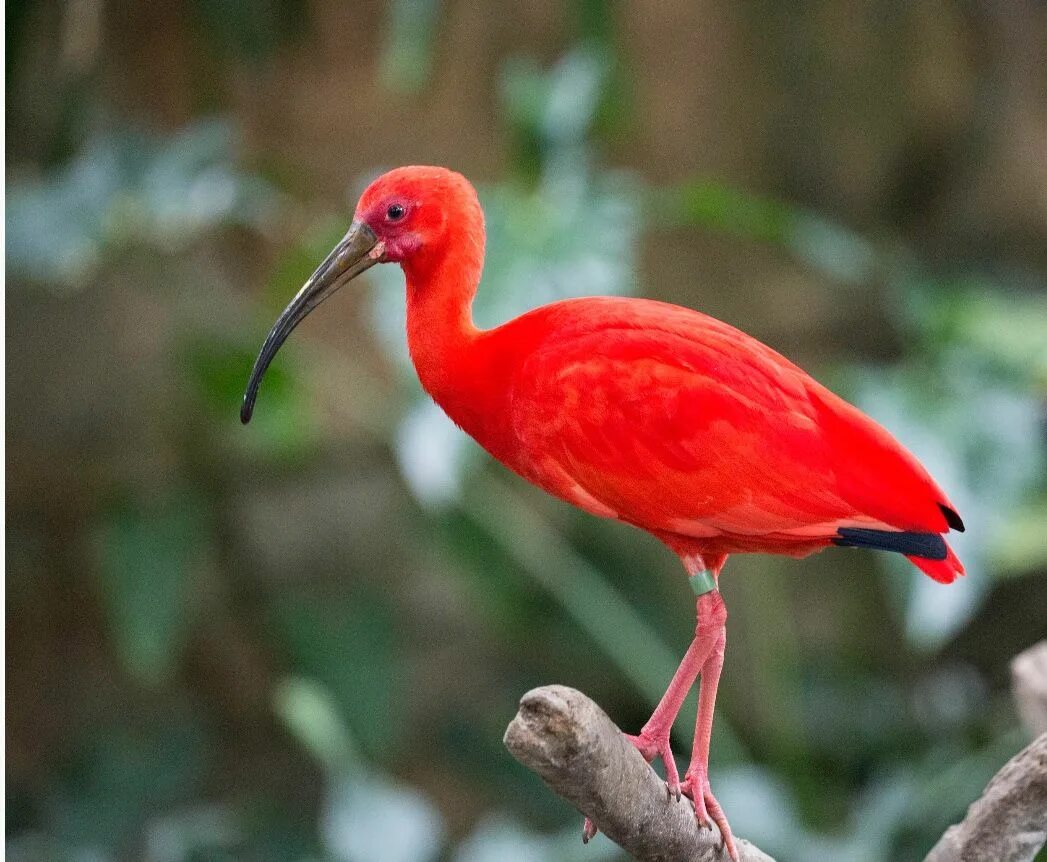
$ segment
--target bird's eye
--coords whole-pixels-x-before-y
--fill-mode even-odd
[[[387,211],[387,218],[391,221],[398,221],[403,218],[406,212],[405,207],[401,204],[395,203],[390,205]]]

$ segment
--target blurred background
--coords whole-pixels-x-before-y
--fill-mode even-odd
[[[694,604],[676,560],[652,538],[547,498],[490,461],[423,397],[404,354],[402,275],[395,267],[376,268],[297,330],[265,380],[254,423],[241,428],[237,411],[251,362],[275,316],[347,226],[357,194],[378,171],[403,163],[448,164],[477,183],[488,216],[489,254],[476,315],[485,326],[562,295],[642,294],[699,308],[761,337],[877,418],[918,454],[957,504],[969,528],[955,543],[969,576],[945,588],[887,557],[837,549],[803,561],[735,556],[722,579],[731,619],[712,756],[712,783],[737,832],[781,860],[918,860],[1026,739],[1009,695],[1008,659],[1047,633],[1047,6],[1034,2],[701,2],[484,4],[476,0],[294,3],[289,0],[13,0],[7,4],[7,853],[10,860],[303,860],[591,862],[621,858],[606,839],[581,846],[581,817],[511,759],[500,740],[521,694],[554,681],[583,689],[628,731],[644,723],[690,639]],[[686,763],[695,704],[678,721],[676,751]]]

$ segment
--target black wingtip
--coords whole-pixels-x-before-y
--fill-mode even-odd
[[[959,514],[953,509],[943,504],[938,505],[946,521],[950,528],[959,532],[965,532],[965,526]]]
[[[840,527],[837,537],[832,539],[833,543],[842,547],[862,548],[885,551],[890,551],[932,560],[945,560],[948,555],[948,546],[940,534],[909,531],[890,531],[873,529]]]

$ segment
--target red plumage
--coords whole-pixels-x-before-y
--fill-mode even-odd
[[[652,532],[673,546],[712,557],[738,552],[768,552],[800,556],[830,545],[840,527],[945,533],[949,528],[940,506],[952,506],[918,461],[881,427],[771,349],[738,330],[695,311],[646,300],[589,297],[546,306],[481,336],[482,349],[509,358],[510,373],[499,405],[468,429],[481,443],[503,439],[506,416],[515,446],[490,448],[506,464],[546,490],[595,514],[614,517]],[[942,563],[919,563],[933,577],[950,580],[962,570],[953,556]]]
[[[462,176],[442,168],[413,167],[394,170],[376,180],[361,197],[351,231],[305,286],[272,329],[253,372],[241,416],[248,421],[260,378],[288,333],[315,306],[346,281],[376,262],[398,262],[406,274],[408,345],[422,385],[454,421],[504,464],[549,493],[600,516],[614,518],[650,532],[679,554],[698,594],[696,635],[656,712],[633,741],[646,759],[663,758],[670,790],[690,796],[700,822],[715,821],[733,858],[738,857],[727,821],[710,789],[707,770],[715,694],[724,654],[726,610],[715,581],[728,555],[747,551],[802,556],[835,544],[899,551],[933,579],[948,583],[964,572],[962,565],[940,535],[963,525],[952,504],[918,461],[882,427],[767,346],[735,328],[695,311],[650,300],[594,297],[546,305],[494,329],[478,331],[471,319],[471,303],[480,279],[484,249],[483,215],[473,187]],[[691,763],[681,783],[668,743],[673,718],[700,673],[699,714]]]

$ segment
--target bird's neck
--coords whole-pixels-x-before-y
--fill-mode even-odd
[[[410,354],[423,387],[453,420],[464,427],[471,424],[471,414],[476,411],[482,401],[479,390],[486,387],[476,354],[481,333],[472,321],[472,303],[480,278],[483,260],[483,243],[467,240],[449,243],[443,253],[404,264],[407,283],[407,335]]]

